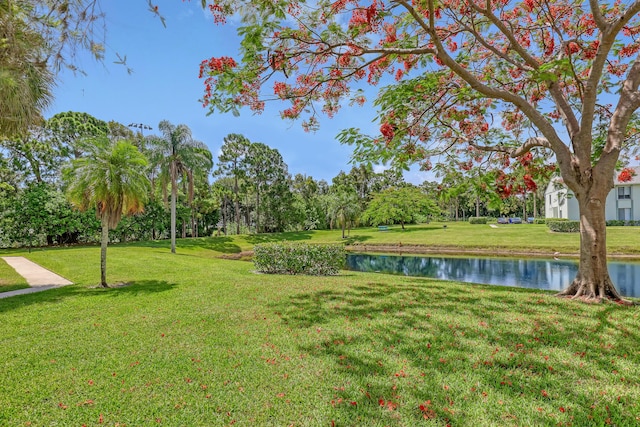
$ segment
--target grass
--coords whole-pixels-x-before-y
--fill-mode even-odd
[[[10,266],[2,259],[0,259],[0,292],[3,292],[21,289],[29,287],[25,279],[21,276]]]
[[[325,230],[254,235],[227,236],[214,238],[184,239],[179,243],[183,252],[205,249],[210,251],[216,257],[218,252],[229,254],[251,250],[256,243],[287,240],[325,243],[340,242],[365,247],[374,245],[393,246],[407,246],[416,245],[430,251],[445,250],[486,252],[493,255],[497,252],[510,253],[517,252],[529,254],[534,253],[550,256],[555,252],[577,256],[579,251],[579,233],[551,233],[546,225],[536,224],[518,224],[500,225],[496,228],[492,228],[488,225],[472,225],[466,222],[450,222],[413,225],[407,226],[405,231],[399,226],[393,226],[386,232],[381,232],[375,227],[352,229],[348,239],[341,239],[341,230]],[[607,246],[610,255],[623,255],[640,257],[640,227],[607,227]],[[166,246],[166,242],[153,242],[146,245],[157,248]]]
[[[0,425],[19,426],[79,425],[266,426],[561,425],[636,425],[640,420],[640,321],[638,308],[611,304],[586,305],[556,298],[546,292],[351,272],[332,277],[254,275],[252,263],[217,259],[221,252],[241,250],[247,237],[218,241],[211,238],[178,243],[178,254],[170,255],[167,243],[119,245],[109,249],[108,274],[110,283],[127,282],[128,286],[104,290],[89,287],[99,282],[99,247],[87,247],[18,253],[72,280],[77,285],[0,300],[0,323],[4,327],[0,349]]]

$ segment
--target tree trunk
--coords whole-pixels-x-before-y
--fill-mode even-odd
[[[101,284],[100,282],[101,287],[107,288],[108,286],[106,279],[106,260],[107,256],[108,234],[108,222],[106,219],[102,219],[101,222],[102,229],[101,232]]]
[[[259,187],[257,187],[256,190],[256,233],[260,233],[260,194]]]
[[[222,224],[223,230],[225,237],[227,234],[227,218],[226,220],[227,208],[228,205],[227,200],[227,195],[223,196],[223,206],[221,214],[222,214]]]
[[[523,194],[523,221],[526,221],[527,217],[526,204],[527,200],[526,191],[524,191]]]
[[[240,217],[239,200],[239,196],[238,179],[236,174],[235,179],[234,187],[235,199],[235,210],[236,230],[236,234],[239,235],[240,233]]]
[[[535,191],[533,194],[533,217],[536,218],[537,216],[537,195]]]
[[[480,217],[480,197],[478,196],[476,196],[476,217]]]
[[[625,302],[614,286],[609,274],[607,264],[606,239],[605,202],[606,192],[602,192],[605,196],[600,198],[591,195],[597,192],[593,189],[589,192],[585,191],[581,193],[576,192],[575,196],[578,202],[580,214],[580,257],[578,273],[570,286],[558,295],[578,299],[590,302],[601,302],[604,298],[620,302]]]
[[[172,177],[171,184],[171,216],[170,223],[171,231],[170,229],[171,239],[171,253],[176,253],[176,209],[177,189],[177,185],[176,181]]]

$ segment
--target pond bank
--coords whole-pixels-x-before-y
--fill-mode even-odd
[[[484,256],[513,257],[523,256],[541,258],[552,258],[579,259],[579,252],[570,253],[519,249],[515,250],[511,250],[503,248],[466,248],[447,246],[401,245],[403,244],[358,244],[345,246],[346,250],[350,252],[403,254],[430,255],[436,254],[447,255],[467,255]],[[640,254],[623,254],[609,253],[608,258],[613,259],[640,260]]]
[[[466,248],[446,246],[405,245],[398,244],[358,244],[345,246],[346,251],[357,253],[375,253],[423,255],[475,256],[520,257],[575,259],[579,258],[579,252],[568,253],[564,252],[556,252],[537,250],[511,250],[503,248]],[[253,256],[253,251],[243,251],[238,253],[230,253],[219,256],[218,258],[234,260],[245,260],[249,261]],[[623,254],[609,253],[608,258],[612,260],[640,260],[640,254]]]

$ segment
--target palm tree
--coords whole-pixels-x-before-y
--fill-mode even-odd
[[[158,129],[162,132],[162,137],[154,136],[149,136],[149,145],[152,163],[160,168],[160,181],[165,188],[169,182],[171,186],[171,252],[176,253],[176,202],[178,195],[178,181],[180,177],[188,181],[188,192],[191,199],[193,195],[193,173],[198,172],[209,171],[213,165],[212,156],[205,144],[192,138],[192,133],[188,126],[182,124],[175,126],[168,121],[164,120],[159,123]]]
[[[35,29],[30,27],[25,18],[25,13],[20,4],[14,4],[3,0],[0,5],[0,71],[0,136],[6,137],[26,132],[29,126],[42,120],[41,112],[53,101],[52,93],[55,82],[54,76],[47,66],[46,55],[46,40]]]
[[[108,230],[116,227],[123,215],[141,212],[149,190],[149,181],[146,175],[147,160],[130,141],[125,140],[113,141],[105,137],[97,137],[84,142],[83,150],[87,155],[72,161],[71,167],[65,170],[65,179],[68,183],[67,194],[72,203],[82,211],[92,207],[96,207],[96,214],[101,223],[102,228],[101,237],[101,287],[108,287],[106,280],[106,261],[108,238]]]
[[[350,233],[351,226],[356,222],[361,211],[357,194],[353,191],[339,191],[328,194],[328,213],[331,229],[336,222],[341,226],[342,232],[342,238],[346,239],[345,230],[348,227]]]

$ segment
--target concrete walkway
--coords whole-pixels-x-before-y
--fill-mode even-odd
[[[37,292],[72,284],[70,281],[50,271],[23,257],[1,257],[6,263],[16,270],[16,272],[25,278],[30,288],[23,289],[6,292],[0,292],[0,298],[4,298],[12,296]]]

